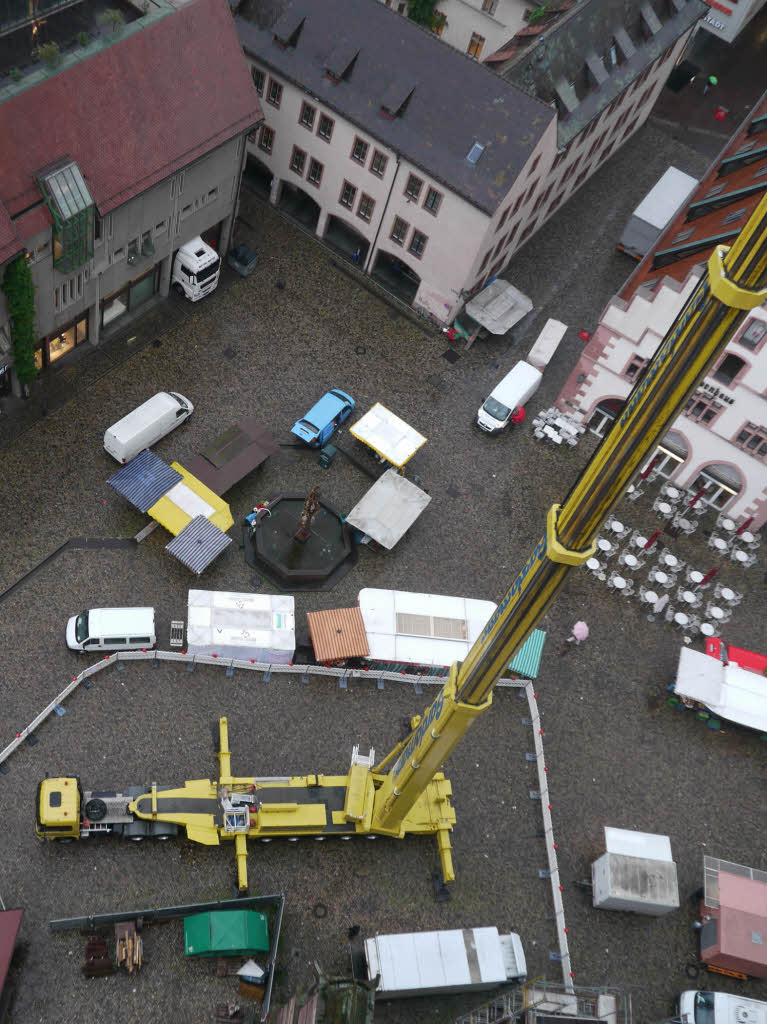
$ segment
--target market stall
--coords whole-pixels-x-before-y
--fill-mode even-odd
[[[388,469],[375,483],[347,515],[346,522],[360,531],[364,535],[362,541],[371,540],[382,547],[390,550],[397,544],[431,501],[431,497],[409,480],[392,469]]]
[[[351,434],[374,451],[382,461],[387,462],[400,469],[412,458],[422,445],[426,443],[426,438],[380,403],[377,403],[350,428]]]

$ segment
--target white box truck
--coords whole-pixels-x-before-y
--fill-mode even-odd
[[[526,978],[526,961],[520,938],[516,933],[500,935],[496,926],[438,931],[382,935],[366,939],[364,945],[366,968],[370,979],[380,976],[376,996],[383,999],[453,993],[494,988],[505,984],[523,982]]]
[[[676,213],[689,197],[697,186],[698,180],[674,167],[669,167],[634,211],[625,228],[618,244],[618,249],[639,260],[650,250]]]
[[[198,235],[180,247],[174,259],[171,282],[173,289],[192,301],[197,301],[209,294],[216,288],[220,276],[221,257]]]
[[[292,661],[295,649],[295,602],[293,596],[243,593],[189,589],[188,597],[187,649],[189,653],[278,664],[286,664]]]
[[[767,1003],[743,997],[735,994],[698,990],[688,990],[681,993],[677,1002],[677,1018],[685,1024],[767,1024]]]

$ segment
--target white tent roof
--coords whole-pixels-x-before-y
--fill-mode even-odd
[[[395,661],[421,665],[450,666],[454,661],[464,659],[497,607],[493,602],[454,597],[368,588],[359,591],[358,601],[368,640],[370,660]]]
[[[411,458],[427,439],[381,404],[377,403],[349,429],[352,435],[370,447],[394,466],[401,467]]]
[[[745,670],[733,664],[725,666],[717,659],[709,655],[686,648],[681,648],[674,692],[704,705],[712,712],[726,719],[763,732],[767,730],[767,678],[756,673]]]
[[[393,548],[430,502],[431,497],[393,469],[389,469],[380,477],[351,511],[346,518],[347,523],[368,535],[387,549]]]
[[[465,312],[478,323],[494,334],[504,334],[515,324],[533,309],[533,302],[516,288],[504,280],[496,278],[476,296],[466,304]]]

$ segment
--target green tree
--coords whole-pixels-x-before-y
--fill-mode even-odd
[[[111,28],[112,32],[116,32],[124,23],[124,18],[121,12],[116,9],[107,9],[98,15],[98,23],[103,26]]]
[[[428,28],[432,28],[435,21],[435,14],[434,12],[436,0],[409,0],[408,7],[408,17],[415,22]]]
[[[6,298],[10,319],[15,371],[22,385],[28,385],[36,378],[35,354],[36,336],[34,326],[35,305],[34,301],[35,289],[26,257],[22,254],[7,265],[2,283],[0,287]]]
[[[49,70],[54,70],[61,62],[60,48],[56,42],[48,42],[37,47],[36,56],[45,63]]]

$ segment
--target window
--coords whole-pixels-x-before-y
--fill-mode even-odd
[[[424,252],[428,239],[424,234],[415,229],[414,228],[411,239],[408,251],[420,259]]]
[[[422,180],[413,174],[410,174],[408,180],[404,194],[410,199],[417,201],[423,184]]]
[[[275,79],[270,79],[267,100],[270,104],[278,108],[280,107],[282,97],[283,87]]]
[[[379,177],[383,177],[388,160],[386,156],[378,150],[374,150],[373,156],[371,160],[370,169],[371,173]]]
[[[498,4],[498,0],[482,0],[482,11],[491,15],[495,14]]]
[[[58,311],[60,302],[59,296],[60,294],[58,287],[54,289],[54,309]]]
[[[306,160],[306,153],[302,150],[295,146],[293,148],[290,163],[290,170],[302,177]]]
[[[334,121],[323,113],[320,117],[317,131],[317,135],[325,141],[330,142],[332,135],[334,125]]]
[[[511,211],[512,216],[516,214],[524,198],[524,194],[520,194],[517,199]]]
[[[531,167],[528,173],[528,176],[532,176],[535,172],[537,168],[540,161],[540,153],[535,158]]]
[[[358,189],[345,180],[339,200],[339,203],[343,206],[349,209],[353,209],[354,200]]]
[[[300,114],[299,123],[310,130],[313,130],[316,112],[316,108],[306,102],[303,101]]]
[[[164,220],[157,223],[154,228],[154,234],[157,235],[164,233],[167,225],[165,220]]]
[[[618,399],[608,399],[598,404],[588,423],[588,427],[589,431],[601,437],[606,436],[617,417],[625,405],[625,401]]]
[[[264,72],[259,70],[255,67],[251,67],[251,73],[255,89],[260,96],[263,96],[265,80],[265,76]]]
[[[399,245],[403,245],[409,226],[404,220],[396,216],[390,236],[391,240]]]
[[[502,237],[495,248],[494,253],[493,251],[493,256],[498,256],[505,245],[505,238]]]
[[[752,351],[758,350],[757,349],[767,333],[767,323],[757,320],[753,320],[738,340],[743,346]]]
[[[432,31],[439,36],[441,36],[447,23],[447,17],[444,12],[434,8],[433,19],[431,27]]]
[[[439,191],[429,186],[423,206],[426,210],[436,216],[441,204],[443,196]]]
[[[262,125],[260,131],[258,143],[258,147],[267,153],[271,154],[272,152],[275,134],[274,130],[265,125]]]
[[[701,500],[708,505],[720,511],[738,494],[741,488],[739,482],[734,479],[730,467],[714,464],[701,471],[691,485],[693,491],[705,490]]]
[[[683,411],[684,415],[689,418],[704,425],[711,425],[725,406],[709,397],[704,392],[698,392],[689,400]]]
[[[643,375],[643,370],[647,363],[647,359],[640,356],[633,356],[623,372],[623,375],[633,381],[639,380]]]
[[[727,225],[735,222],[740,219],[744,216],[746,212],[746,208],[744,207],[730,213],[725,217],[723,221],[723,225]]]
[[[482,51],[485,42],[485,38],[477,33],[472,33],[469,45],[467,49],[467,54],[473,58],[478,59]]]
[[[747,422],[732,442],[743,450],[762,460],[767,461],[767,428],[759,426],[751,422]]]
[[[510,212],[510,208],[507,208],[503,213],[496,228],[496,232],[500,231],[503,227],[507,219]]]
[[[370,222],[375,204],[374,200],[369,195],[362,193],[357,210],[357,214],[363,221]]]
[[[307,181],[317,186],[320,185],[324,168],[322,164],[316,160],[312,158],[310,162],[309,169],[307,176]]]
[[[745,366],[745,361],[732,353],[727,353],[713,374],[714,379],[728,386],[732,385],[735,379]]]
[[[367,153],[369,148],[368,143],[357,137],[354,142],[351,154],[351,159],[361,164],[365,163],[367,157]]]
[[[506,239],[506,243],[507,245],[511,243],[515,236],[519,226],[519,223],[515,223],[509,233]]]

